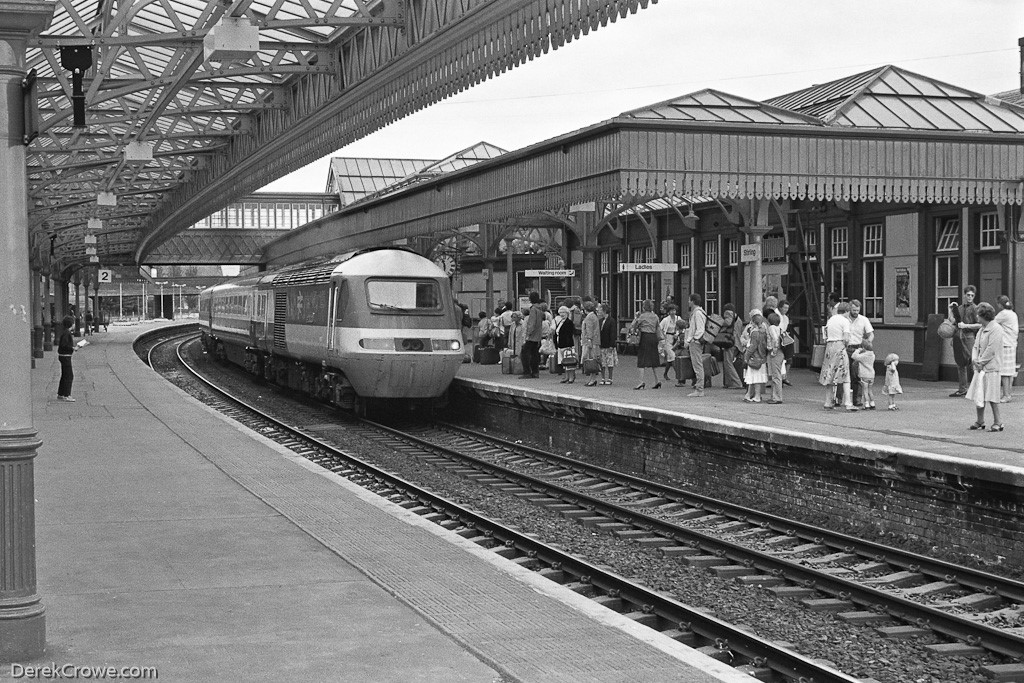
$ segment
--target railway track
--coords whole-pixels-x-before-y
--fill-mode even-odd
[[[803,602],[807,609],[831,611],[849,623],[870,626],[892,637],[934,637],[930,647],[936,656],[971,656],[989,652],[1017,660],[1024,652],[1024,640],[1017,634],[981,622],[972,609],[1004,614],[1019,609],[1024,597],[1024,584],[749,510],[492,437],[484,437],[449,425],[439,428],[415,425],[415,434],[365,422],[348,424],[344,427],[395,451],[558,513],[585,526],[632,542],[643,549],[748,585],[756,585]],[[265,435],[286,444],[309,459],[428,517],[437,522],[637,621],[739,667],[761,680],[858,681],[829,665],[736,628],[678,602],[479,515],[372,466],[311,435],[276,423],[274,419],[223,397],[221,409]],[[1004,661],[989,668],[1003,676],[1013,670],[1017,662]]]

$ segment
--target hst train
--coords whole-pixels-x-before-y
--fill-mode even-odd
[[[388,400],[433,404],[445,394],[464,357],[461,330],[461,312],[453,298],[448,277],[433,262],[413,252],[398,248],[375,248],[342,255],[325,262],[238,278],[205,290],[200,294],[200,324],[204,348],[210,353],[241,366],[253,374],[356,412],[364,412],[371,401]]]

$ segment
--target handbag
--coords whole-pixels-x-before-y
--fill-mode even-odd
[[[560,364],[564,367],[575,368],[578,364],[578,360],[574,347],[569,347],[561,350],[561,360]]]
[[[543,338],[540,344],[539,353],[546,355],[552,355],[556,353],[556,348],[554,343],[552,339],[548,338]]]
[[[601,369],[600,363],[597,359],[589,358],[583,361],[583,371],[585,375],[596,375],[600,373]]]
[[[747,366],[748,367],[753,370],[757,370],[762,367],[764,360],[760,355],[753,352],[754,347],[752,346],[747,349],[744,355],[744,361]]]
[[[780,338],[780,347],[784,360],[791,361],[795,352],[795,339],[786,331],[782,331]]]
[[[955,335],[957,328],[950,320],[946,319],[939,324],[937,331],[939,337],[943,339],[950,339]]]
[[[638,329],[635,325],[632,325],[627,329],[625,339],[627,345],[637,346],[639,344],[640,336]]]

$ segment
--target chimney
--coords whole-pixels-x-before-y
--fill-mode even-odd
[[[1024,38],[1019,38],[1018,43],[1020,50],[1021,63],[1020,78],[1020,92],[1024,95]]]

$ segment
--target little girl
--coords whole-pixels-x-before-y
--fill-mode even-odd
[[[896,353],[891,353],[886,356],[884,364],[886,369],[884,387],[884,391],[887,396],[889,401],[888,410],[895,411],[899,409],[895,401],[895,395],[903,393],[899,378],[897,367],[900,359]]]

